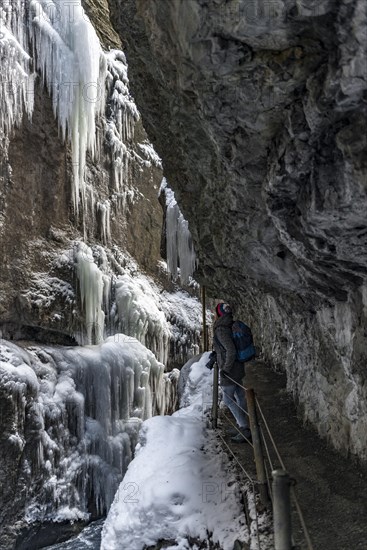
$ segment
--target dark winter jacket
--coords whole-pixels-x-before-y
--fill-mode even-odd
[[[213,341],[213,346],[216,353],[216,358],[220,373],[220,386],[233,384],[233,382],[226,377],[226,372],[234,381],[241,383],[245,373],[244,363],[236,360],[236,350],[232,336],[232,330],[233,318],[231,313],[227,313],[216,320],[213,327],[214,336]]]

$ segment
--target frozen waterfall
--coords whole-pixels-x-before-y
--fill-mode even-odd
[[[18,490],[28,487],[24,493],[27,522],[89,519],[91,511],[97,516],[106,512],[111,504],[122,477],[131,459],[141,421],[154,415],[168,413],[175,409],[177,371],[164,375],[164,366],[156,360],[153,354],[133,338],[118,334],[97,346],[62,348],[32,346],[26,350],[5,340],[0,341],[0,379],[2,391],[1,413],[9,416],[0,452],[4,457],[14,454],[15,449],[19,450]]]
[[[183,365],[189,358],[199,353],[201,322],[201,306],[198,300],[183,291],[169,292],[163,290],[147,276],[131,269],[118,276],[114,284],[115,308],[115,326],[117,330],[130,335],[136,338],[156,355],[157,359],[168,367]]]
[[[102,52],[99,40],[79,1],[71,3],[60,0],[4,0],[0,9],[0,50],[2,57],[2,77],[0,86],[1,128],[7,135],[14,124],[20,124],[24,107],[29,117],[32,113],[34,94],[34,74],[29,71],[32,64],[39,72],[43,82],[51,95],[54,113],[58,120],[63,138],[68,138],[72,145],[73,185],[73,195],[74,209],[78,212],[80,198],[84,207],[85,197],[84,172],[87,150],[94,156],[96,149],[96,117],[103,112],[105,96],[106,59]]]
[[[126,60],[123,52],[114,49],[107,53],[103,52],[97,35],[79,0],[68,2],[64,0],[2,0],[0,8],[0,52],[2,60],[2,77],[0,81],[0,133],[8,136],[14,125],[20,125],[24,110],[31,119],[34,106],[35,84],[38,78],[51,96],[54,114],[57,119],[62,137],[70,141],[72,157],[72,195],[74,211],[81,219],[85,230],[87,216],[99,217],[101,241],[106,244],[109,240],[111,204],[120,204],[125,207],[127,198],[133,197],[135,191],[130,181],[129,163],[131,159],[144,162],[133,150],[134,125],[141,118],[129,91]],[[92,176],[87,173],[87,151],[93,158],[98,157],[103,140],[110,148],[114,192],[110,203],[109,196],[96,200]],[[96,122],[99,118],[102,124],[97,128]],[[145,149],[150,150],[151,146],[147,144]]]
[[[89,151],[94,157],[96,145],[96,117],[103,112],[105,94],[104,87],[106,72],[106,63],[95,31],[79,2],[68,3],[62,0],[34,0],[30,3],[32,24],[29,26],[35,51],[34,58],[52,98],[54,113],[58,119],[63,138],[69,137],[72,145],[72,159],[74,179],[73,195],[74,207],[78,213],[79,199],[85,204],[85,196],[84,173],[86,161],[86,152]]]

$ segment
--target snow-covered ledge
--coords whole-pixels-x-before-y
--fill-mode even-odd
[[[190,543],[208,540],[226,550],[232,550],[236,540],[246,543],[251,539],[240,500],[240,486],[226,456],[220,450],[218,440],[213,431],[207,429],[205,410],[211,404],[210,395],[212,374],[205,366],[209,354],[205,353],[200,359],[192,363],[181,401],[183,407],[172,415],[152,418],[144,422],[141,429],[135,457],[131,463],[116,495],[103,529],[101,550],[119,550],[122,540],[127,542],[129,550],[139,550],[163,540],[170,541],[175,549],[191,548]]]

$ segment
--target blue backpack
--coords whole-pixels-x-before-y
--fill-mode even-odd
[[[246,324],[239,320],[233,322],[232,329],[232,336],[237,352],[237,361],[245,362],[255,357],[256,353],[255,347],[253,343],[253,338],[251,330]]]

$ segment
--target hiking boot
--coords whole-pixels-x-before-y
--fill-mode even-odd
[[[247,428],[242,428],[237,434],[236,436],[232,437],[231,436],[231,441],[235,443],[250,443],[252,442],[251,433],[249,429]]]

